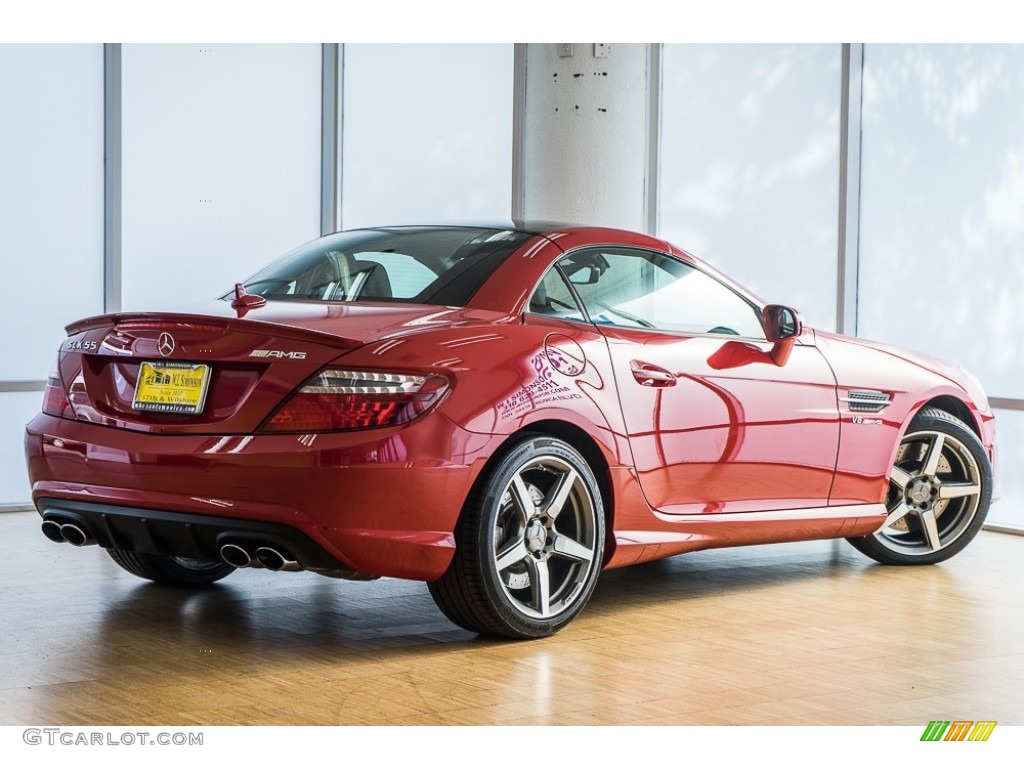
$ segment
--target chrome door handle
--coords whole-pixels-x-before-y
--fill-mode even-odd
[[[630,364],[632,373],[635,380],[643,386],[650,387],[670,387],[676,384],[677,378],[674,374],[658,366],[641,361],[633,360]]]

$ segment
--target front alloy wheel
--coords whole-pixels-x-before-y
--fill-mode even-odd
[[[456,531],[456,551],[451,567],[440,580],[429,585],[436,603],[451,620],[470,631],[512,638],[535,638],[555,633],[581,611],[593,591],[602,562],[604,538],[604,510],[595,477],[585,460],[569,445],[553,438],[534,436],[519,444],[499,460],[468,501]]]
[[[899,446],[891,474],[886,504],[888,514],[881,528],[872,535],[849,541],[861,552],[884,564],[928,564],[940,562],[958,553],[974,538],[985,520],[991,498],[992,470],[984,449],[976,435],[962,422],[943,411],[926,407],[914,418]]]

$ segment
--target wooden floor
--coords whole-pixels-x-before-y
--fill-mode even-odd
[[[986,531],[964,553],[942,566],[898,569],[875,566],[843,542],[817,542],[698,553],[603,574],[589,608],[563,632],[548,640],[516,643],[487,640],[457,629],[436,610],[423,584],[391,580],[357,584],[304,574],[239,571],[216,587],[191,593],[151,585],[123,572],[98,549],[52,544],[39,533],[35,513],[0,514],[0,541],[4,542],[0,615],[0,725],[453,724],[922,725],[936,719],[996,720],[1001,724],[1024,725],[1024,538]]]

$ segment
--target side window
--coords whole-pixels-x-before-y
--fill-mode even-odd
[[[644,327],[694,334],[721,334],[763,339],[764,333],[757,310],[739,295],[712,277],[686,263],[663,254],[631,249],[604,248],[579,251],[564,256],[559,264],[583,302],[593,322],[631,327]]]
[[[530,299],[527,310],[531,313],[553,316],[563,319],[579,321],[585,321],[585,317],[578,304],[559,272],[557,268],[551,268],[538,285]]]

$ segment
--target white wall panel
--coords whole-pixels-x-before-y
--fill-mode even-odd
[[[123,107],[122,307],[126,309],[170,308],[221,294],[283,252],[319,235],[321,56],[320,45],[195,45],[125,45],[122,49]]]
[[[508,220],[511,215],[513,45],[387,45],[349,44],[344,47],[344,129],[342,205],[342,227],[349,228],[373,225],[462,220]]]
[[[575,45],[573,57],[560,57],[558,43],[526,45],[523,133],[523,215],[527,220],[574,222],[642,231],[647,223],[645,204],[645,184],[648,168],[648,45],[615,43],[608,57],[595,57],[593,45]]]
[[[76,319],[103,311],[103,50],[101,45],[0,45],[0,266],[7,281],[0,306],[0,325],[4,330],[0,358],[0,381],[45,379],[54,366],[58,346],[64,335],[63,326]]]
[[[1020,340],[1024,335],[1024,56],[1024,46],[988,45],[865,45],[864,61],[859,335],[912,347],[966,365],[980,377],[991,396],[1024,399],[1024,382]],[[1013,471],[1024,472],[1024,462]]]
[[[824,329],[835,329],[838,212],[841,45],[682,45],[664,46],[660,192],[660,235],[720,268],[766,300],[795,306],[811,324]]]

